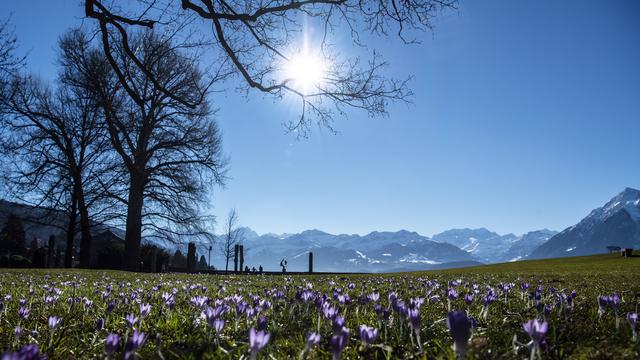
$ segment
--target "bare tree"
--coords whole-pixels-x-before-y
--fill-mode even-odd
[[[16,56],[17,44],[17,39],[9,23],[9,19],[6,19],[0,22],[0,97],[6,92],[6,88],[11,78],[25,62],[25,57]]]
[[[160,82],[137,54],[130,35],[137,28],[155,29],[187,46],[202,49],[217,62],[224,58],[233,73],[243,80],[246,89],[255,89],[280,99],[292,96],[300,101],[300,115],[287,123],[288,128],[306,134],[313,121],[329,128],[335,115],[344,115],[345,108],[359,108],[373,116],[386,114],[389,101],[409,101],[412,94],[405,79],[392,79],[381,74],[387,64],[376,51],[368,48],[360,36],[364,31],[382,37],[393,31],[405,43],[415,42],[416,32],[431,29],[433,16],[443,9],[455,7],[456,0],[250,0],[136,0],[123,7],[121,2],[106,0],[84,0],[86,17],[95,20],[105,52],[119,79],[130,96],[137,97],[134,85],[126,76],[126,70],[109,53],[114,42],[119,43],[124,52],[158,90],[186,106],[195,107],[203,97],[184,96],[172,92]],[[308,33],[308,25],[318,29],[315,49],[328,65],[321,81],[307,89],[296,86],[295,81],[284,74],[283,70],[301,48]],[[334,50],[332,38],[338,31],[349,34],[362,53],[367,53],[368,60],[361,58],[357,52],[345,57]],[[211,32],[202,32],[209,27]]]
[[[222,153],[220,131],[213,117],[215,113],[207,101],[198,101],[198,106],[188,107],[159,90],[132,61],[117,43],[108,51],[118,65],[135,95],[129,96],[112,71],[96,77],[92,71],[84,71],[83,86],[91,90],[105,114],[105,123],[112,147],[119,158],[121,176],[116,177],[110,187],[110,196],[126,206],[125,265],[128,270],[137,270],[140,245],[144,233],[178,243],[188,236],[209,236],[204,226],[208,219],[200,210],[206,203],[208,192],[213,184],[223,184],[226,161]],[[208,91],[195,60],[182,54],[180,49],[171,46],[171,42],[160,38],[151,31],[136,34],[129,40],[136,49],[138,58],[164,88],[183,98],[195,100]],[[77,45],[68,47],[76,51],[75,58],[81,67],[89,69],[93,63],[87,54],[97,49],[88,50],[89,42],[85,36],[76,33],[74,40]]]
[[[65,69],[59,78],[59,86],[53,90],[32,77],[15,77],[10,88],[10,93],[3,102],[5,108],[9,115],[3,123],[6,135],[1,147],[4,153],[12,157],[12,166],[6,178],[21,198],[31,200],[38,206],[46,205],[55,209],[68,209],[69,216],[65,257],[65,266],[70,266],[76,227],[76,219],[79,213],[81,238],[80,249],[80,267],[89,267],[91,248],[91,224],[89,209],[99,196],[95,189],[97,185],[96,179],[101,176],[107,150],[108,140],[102,121],[102,111],[82,88],[75,87],[66,81],[69,71]],[[63,51],[61,63],[65,63]],[[73,64],[66,62],[66,66],[74,66]]]
[[[241,239],[243,230],[239,225],[239,218],[237,213],[235,209],[231,209],[228,214],[223,227],[224,231],[222,240],[220,243],[220,249],[225,259],[225,271],[228,271],[230,259],[233,257],[234,253],[233,253],[235,245],[240,243]]]

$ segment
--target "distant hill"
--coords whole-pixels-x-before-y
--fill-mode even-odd
[[[640,191],[632,188],[627,188],[614,197],[603,206],[592,211],[583,219],[579,223],[564,230],[535,249],[529,258],[541,258],[575,256],[602,253],[606,251],[606,246],[616,246],[640,249]]]
[[[55,209],[39,207],[35,207],[24,204],[8,201],[0,199],[0,229],[5,225],[8,215],[13,214],[17,216],[22,220],[25,229],[27,244],[35,237],[42,246],[46,244],[50,235],[55,235],[56,246],[65,247],[68,218],[67,214],[63,211]],[[108,230],[112,232],[121,238],[124,238],[124,231],[120,229],[104,225],[94,223],[92,227],[92,234],[96,235]],[[76,234],[75,245],[79,247],[79,233]],[[75,230],[79,232],[79,227]]]
[[[35,237],[41,242],[46,242],[51,234],[56,237],[56,243],[60,245],[64,244],[66,231],[65,227],[67,220],[65,213],[54,209],[40,208],[34,208],[34,207],[4,200],[0,200],[0,229],[4,226],[9,215],[13,214],[17,216],[22,220],[25,229],[27,244]]]

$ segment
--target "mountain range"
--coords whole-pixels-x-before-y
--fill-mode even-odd
[[[365,235],[349,234],[332,234],[315,229],[292,234],[258,234],[249,228],[242,228],[242,243],[245,249],[245,262],[250,268],[262,265],[265,270],[279,270],[280,260],[285,258],[291,271],[306,271],[309,251],[314,253],[314,270],[319,271],[348,272],[382,272],[405,271],[459,267],[485,263],[516,261],[526,259],[586,255],[606,252],[606,246],[640,248],[640,190],[627,188],[602,206],[592,211],[578,223],[560,232],[546,229],[534,230],[521,235],[507,234],[501,235],[484,228],[471,229],[465,228],[447,230],[429,237],[407,230],[388,232],[375,231]],[[28,237],[46,238],[51,233],[62,234],[64,216],[54,216],[48,221],[56,224],[46,224],[30,221],[26,228]],[[38,209],[33,209],[20,204],[0,200],[0,222],[4,223],[6,216],[12,212],[24,218],[43,219]],[[212,263],[219,268],[226,267],[219,246],[213,246]],[[200,254],[206,254],[209,243],[196,244]],[[221,236],[217,236],[217,242],[221,244]]]

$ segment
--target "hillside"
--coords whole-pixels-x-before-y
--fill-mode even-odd
[[[624,258],[617,254],[599,254],[595,255],[561,258],[542,259],[474,266],[465,268],[444,270],[439,272],[450,274],[515,274],[529,277],[534,274],[539,275],[569,274],[573,275],[586,274],[602,274],[630,276],[636,276],[640,277],[640,256],[629,258]]]

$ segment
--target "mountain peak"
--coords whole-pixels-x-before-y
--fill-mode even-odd
[[[599,219],[605,219],[624,209],[635,221],[640,221],[640,190],[627,187],[620,193],[614,197],[601,208],[593,211],[592,214]]]

